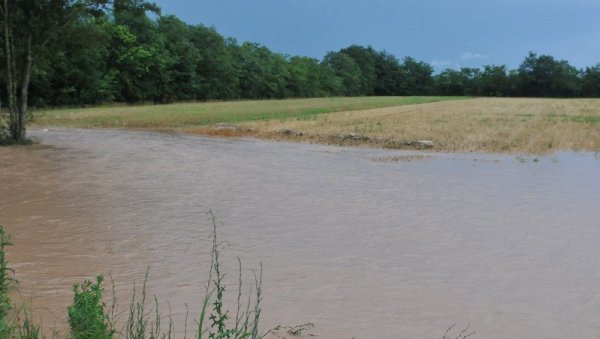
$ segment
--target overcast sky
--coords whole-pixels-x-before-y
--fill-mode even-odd
[[[338,50],[351,44],[370,45],[378,50],[384,50],[399,57],[410,56],[430,63],[438,70],[449,67],[478,66],[485,64],[504,64],[516,69],[529,51],[551,55],[559,59],[565,59],[578,68],[600,63],[600,0],[307,0],[152,0],[163,8],[163,14],[174,14],[187,23],[214,26],[222,35],[235,38],[240,42],[248,41],[257,42],[276,52],[314,57],[320,59],[329,51]]]

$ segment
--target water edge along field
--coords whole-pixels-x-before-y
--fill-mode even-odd
[[[92,128],[121,128],[165,131],[231,137],[250,136],[269,139],[303,141],[337,145],[358,145],[387,148],[414,148],[415,141],[428,140],[434,142],[434,151],[453,152],[480,152],[546,154],[562,150],[600,151],[600,99],[465,98],[461,97],[364,97],[222,102],[143,106],[129,106],[50,110],[36,113],[35,124],[42,126],[58,126]]]

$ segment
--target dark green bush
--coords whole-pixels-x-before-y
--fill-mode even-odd
[[[95,282],[87,280],[82,284],[78,284],[74,285],[74,295],[73,304],[68,307],[68,316],[71,333],[74,339],[85,339],[89,338],[102,339],[112,338],[114,332],[111,328],[107,314],[105,312],[105,304],[102,300],[103,292],[102,281],[103,283],[103,275],[98,275]]]

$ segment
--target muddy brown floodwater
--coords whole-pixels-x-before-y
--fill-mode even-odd
[[[429,154],[282,143],[245,139],[231,140],[141,132],[55,129],[31,132],[41,143],[32,147],[0,148],[0,221],[12,235],[16,245],[8,255],[21,281],[20,294],[33,300],[34,308],[46,327],[64,328],[72,284],[100,273],[111,273],[125,304],[133,280],[140,282],[150,266],[150,292],[171,304],[176,327],[182,330],[186,302],[194,316],[200,303],[209,265],[210,227],[206,212],[211,208],[222,223],[219,236],[229,244],[223,253],[225,265],[235,285],[236,256],[241,257],[246,271],[264,263],[263,328],[312,322],[317,327],[311,332],[325,338],[438,338],[454,322],[459,327],[470,325],[480,338],[596,338],[600,336],[600,156],[592,153],[563,153],[544,157],[473,154]]]

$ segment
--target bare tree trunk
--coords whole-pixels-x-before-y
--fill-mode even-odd
[[[26,123],[28,104],[28,92],[31,75],[33,61],[32,46],[32,32],[30,31],[28,35],[27,42],[27,54],[25,68],[23,74],[23,80],[21,86],[21,98],[20,108],[18,114],[18,119],[19,135],[16,139],[20,140],[25,138],[26,134]]]
[[[9,119],[11,136],[16,140],[20,140],[20,127],[18,123],[17,98],[16,97],[16,81],[14,53],[14,47],[12,41],[12,34],[10,24],[10,20],[8,4],[8,0],[4,0],[3,6],[4,22],[4,30],[5,50],[7,74],[7,90],[8,102],[7,106],[9,110]]]

